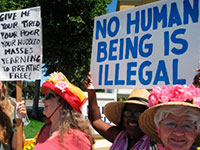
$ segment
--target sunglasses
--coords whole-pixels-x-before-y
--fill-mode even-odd
[[[178,123],[174,120],[165,120],[160,123],[163,123],[164,127],[169,130],[173,130],[173,129],[177,128],[178,124],[184,131],[192,131],[196,128],[196,124],[192,122],[186,121],[184,121],[180,123]]]
[[[55,95],[51,93],[47,93],[44,99],[44,100],[48,100],[56,97]]]
[[[141,116],[142,112],[136,112],[124,111],[123,114],[125,117],[131,117],[134,116],[138,121],[140,114]]]

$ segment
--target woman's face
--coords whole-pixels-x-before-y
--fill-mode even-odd
[[[41,101],[44,103],[44,107],[43,114],[47,117],[49,117],[53,112],[60,104],[61,103],[57,100],[60,98],[56,95],[56,93],[51,90],[48,90],[46,95],[44,99]]]
[[[190,120],[188,115],[181,116],[177,116],[170,114],[165,119],[160,122],[160,135],[159,135],[164,145],[167,150],[189,150],[194,142],[197,135],[197,128],[194,122],[195,121]]]
[[[123,112],[123,124],[125,128],[128,133],[130,138],[134,138],[133,137],[141,135],[142,132],[139,127],[138,123],[138,119],[140,115],[145,109],[145,107],[140,105],[130,104],[126,104]]]

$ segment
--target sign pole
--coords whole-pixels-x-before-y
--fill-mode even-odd
[[[0,42],[0,75],[1,73],[0,80],[3,81],[16,81],[16,98],[17,106],[22,100],[22,82],[28,80],[37,80],[41,79],[42,57],[42,31],[41,10],[41,6],[36,6],[38,7],[33,7],[19,10],[15,10],[11,11],[1,12],[1,16],[4,16],[0,19],[1,24],[5,24],[7,26],[0,26],[0,31],[1,35]],[[24,145],[23,144],[24,135],[22,125],[22,119],[20,115],[16,114],[16,134],[17,138],[15,142],[16,148],[18,150],[22,150]],[[10,51],[10,47],[12,47],[12,51]],[[12,32],[12,35],[8,34]]]
[[[23,138],[22,133],[22,120],[21,118],[17,118],[16,120],[17,126],[17,150],[22,150],[23,145],[22,144],[22,139],[23,141],[22,136]],[[17,81],[16,88],[16,92],[17,102],[21,102],[22,100],[22,81],[20,80],[21,81]]]

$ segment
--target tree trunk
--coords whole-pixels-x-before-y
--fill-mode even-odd
[[[37,114],[38,110],[38,106],[39,98],[40,84],[40,80],[36,80],[35,83],[35,90],[33,104],[31,115],[31,117],[36,118],[38,118],[38,112]]]

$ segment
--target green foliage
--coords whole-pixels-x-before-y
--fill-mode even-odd
[[[25,100],[27,99],[32,100],[34,96],[35,86],[35,82],[31,82],[23,81],[22,84],[22,98],[23,96]],[[8,86],[7,87],[9,96],[14,97],[12,98],[16,98],[16,81],[8,81],[4,83]],[[43,95],[41,89],[39,95],[41,96]]]
[[[38,6],[40,4],[38,0],[1,0],[0,3],[0,12],[3,12],[13,10],[17,10],[30,7],[34,6]]]
[[[8,91],[8,95],[12,95],[10,94],[15,92],[16,94],[16,82],[14,81],[8,81],[10,82],[5,82],[5,83],[7,86]],[[14,97],[14,96],[10,96],[13,97]],[[16,97],[17,96],[15,96],[15,97]]]
[[[30,120],[30,124],[26,126],[23,127],[24,132],[26,137],[26,139],[35,137],[38,132],[39,132],[41,128],[44,124],[43,122],[37,120],[31,119]]]
[[[68,79],[79,87],[83,87],[83,80],[88,72],[89,70],[91,54],[93,29],[94,17],[107,13],[106,9],[108,0],[77,0],[59,1],[48,3],[44,0],[43,2],[42,16],[46,16],[43,19],[44,35],[44,61],[45,65],[48,69],[46,74],[49,74],[55,71],[62,71],[66,75]]]
[[[125,101],[129,98],[125,97],[127,98],[117,98],[117,101]]]
[[[11,10],[26,8],[30,7],[41,6],[42,25],[43,35],[43,63],[45,64],[44,68],[47,68],[46,76],[55,71],[60,71],[64,73],[71,82],[80,87],[83,88],[83,80],[90,69],[90,62],[92,45],[93,27],[94,20],[95,16],[99,16],[107,13],[106,9],[107,5],[112,0],[55,0],[57,1],[49,0],[0,0],[0,12]]]

